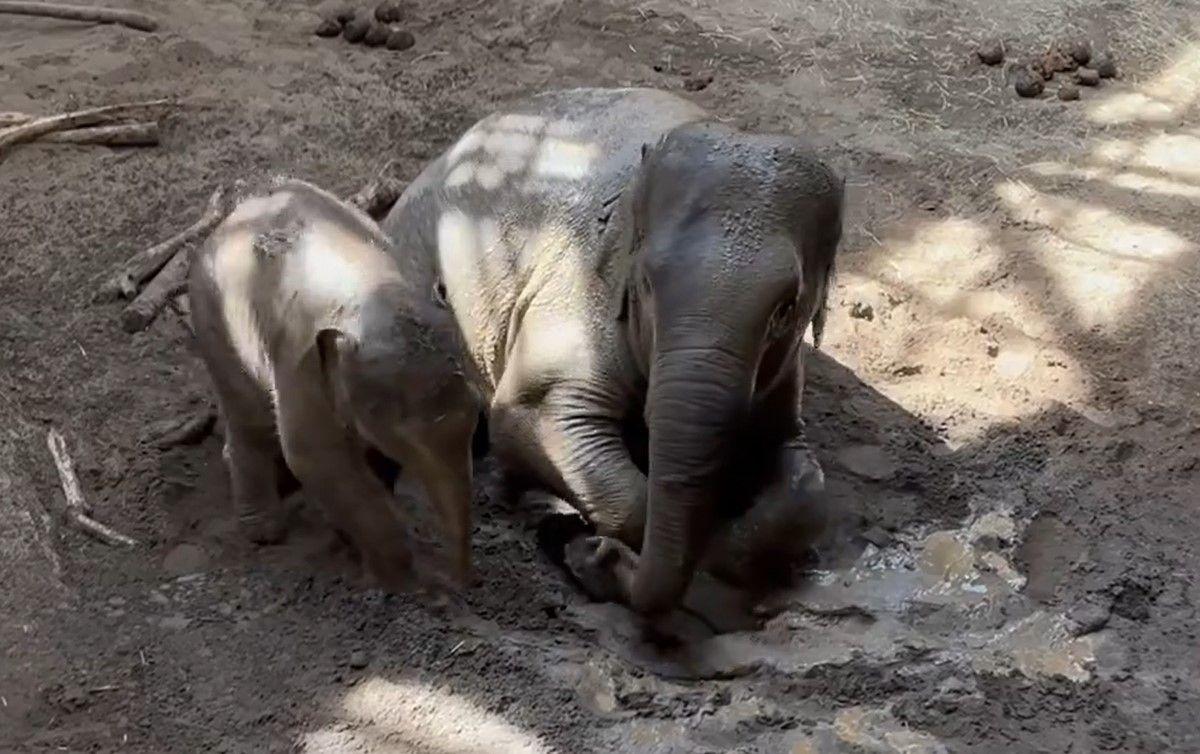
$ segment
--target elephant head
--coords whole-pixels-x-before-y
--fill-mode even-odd
[[[798,141],[790,137],[747,134],[710,121],[677,126],[656,145],[645,147],[626,205],[631,251],[622,307],[633,355],[648,383],[645,418],[649,432],[648,509],[639,564],[628,597],[634,610],[651,614],[673,608],[686,590],[713,528],[727,459],[758,395],[766,394],[788,371],[798,369],[798,345],[811,322],[819,345],[828,284],[841,234],[844,181]]]

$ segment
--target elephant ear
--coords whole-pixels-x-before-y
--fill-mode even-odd
[[[609,222],[609,227],[618,229],[609,243],[609,276],[614,291],[613,316],[618,321],[627,321],[634,293],[633,278],[636,260],[640,252],[645,232],[645,218],[641,216],[641,208],[645,206],[644,195],[646,188],[646,180],[641,164],[639,168],[621,195],[614,212],[618,219],[616,223]],[[642,160],[644,164],[650,145],[644,143],[641,148]]]
[[[353,343],[347,334],[337,328],[324,328],[317,333],[314,350],[316,354],[322,390],[327,400],[337,416],[349,424],[351,420],[349,397],[342,367],[346,356]]]

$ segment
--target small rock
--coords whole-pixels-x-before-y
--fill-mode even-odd
[[[158,624],[163,628],[169,630],[181,630],[185,629],[191,624],[191,620],[181,615],[175,615],[162,619]]]
[[[170,604],[170,599],[157,590],[151,590],[149,597],[150,601],[160,605],[166,605]]]
[[[890,545],[893,540],[892,536],[880,526],[872,526],[866,530],[860,535],[863,539],[881,549]]]
[[[858,301],[852,303],[849,314],[853,318],[869,321],[873,321],[874,317],[873,307],[869,303]]]
[[[390,36],[390,30],[385,25],[377,24],[371,24],[366,35],[364,36],[363,41],[367,46],[376,47],[386,44]]]
[[[374,13],[375,19],[381,23],[386,24],[401,21],[404,14],[401,7],[398,3],[389,1],[382,2],[376,6]]]
[[[1073,635],[1080,636],[1096,632],[1105,627],[1109,621],[1111,610],[1110,606],[1093,601],[1085,601],[1075,606],[1068,611],[1068,619],[1073,623],[1072,630]]]
[[[1100,82],[1100,76],[1097,70],[1086,68],[1080,68],[1075,75],[1075,79],[1078,85],[1092,87],[1097,86]]]
[[[870,480],[881,481],[894,477],[896,471],[895,466],[882,447],[874,445],[857,445],[843,448],[837,454],[837,459],[841,466],[852,473]]]
[[[1116,63],[1111,53],[1105,52],[1097,56],[1092,62],[1092,68],[1099,74],[1100,78],[1116,78],[1118,74]]]
[[[692,76],[685,78],[684,87],[685,91],[700,91],[708,87],[714,80],[714,74],[703,71]]]
[[[369,658],[366,652],[362,650],[356,650],[349,656],[349,667],[353,669],[361,669],[366,668],[369,664]]]
[[[979,536],[973,540],[972,544],[980,550],[991,552],[997,552],[1002,548],[1004,543],[998,535],[991,533],[987,533]]]
[[[114,607],[120,607],[126,604],[126,599],[116,596],[111,597],[107,600],[107,604]]]
[[[386,43],[387,48],[391,50],[400,51],[406,50],[414,46],[415,40],[413,34],[405,30],[398,30],[391,32]]]
[[[338,7],[328,16],[336,21],[340,25],[344,25],[356,18],[357,12],[354,6],[349,4],[345,4]]]
[[[1025,98],[1033,98],[1039,96],[1044,90],[1044,84],[1041,76],[1036,73],[1031,69],[1022,67],[1017,70],[1014,79],[1014,89],[1019,96]]]
[[[997,39],[991,39],[980,44],[976,51],[976,55],[983,64],[991,66],[997,65],[1003,61],[1005,54],[1004,46],[1001,40]]]
[[[1078,65],[1083,66],[1088,64],[1092,56],[1091,43],[1085,39],[1075,39],[1067,43],[1066,47],[1071,57]]]
[[[327,38],[335,37],[342,33],[342,24],[331,18],[326,18],[320,22],[314,31],[315,36]]]
[[[1080,99],[1080,89],[1075,85],[1069,82],[1065,82],[1060,85],[1058,92],[1059,99],[1063,101],[1075,101]]]
[[[187,575],[202,572],[207,568],[209,561],[207,553],[199,546],[188,543],[183,543],[175,547],[164,557],[163,564],[164,571],[173,576]]]
[[[372,23],[369,19],[362,17],[356,17],[344,25],[342,33],[345,40],[351,43],[357,43],[363,41],[372,27]]]

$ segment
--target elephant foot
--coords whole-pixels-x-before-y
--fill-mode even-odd
[[[270,545],[282,542],[286,534],[286,527],[280,515],[260,513],[241,515],[238,520],[239,528],[247,540],[256,545]]]
[[[583,538],[577,538],[564,547],[564,559],[567,567],[586,593],[594,600],[602,602],[615,602],[628,606],[638,564],[638,556],[626,545],[612,537],[595,536]]]
[[[552,513],[545,516],[538,523],[536,538],[538,546],[554,564],[561,567],[565,564],[566,549],[571,543],[588,538],[595,531],[580,514],[572,512],[570,513]]]

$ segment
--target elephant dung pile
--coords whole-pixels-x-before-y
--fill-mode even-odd
[[[376,6],[372,13],[364,9],[356,9],[350,6],[343,6],[326,13],[314,31],[315,36],[330,38],[340,36],[348,42],[354,44],[362,44],[373,47],[385,46],[389,49],[398,51],[407,50],[415,45],[415,37],[411,32],[395,25],[406,16],[403,6],[390,0],[386,0]]]
[[[1080,87],[1095,87],[1100,85],[1102,79],[1117,78],[1117,67],[1112,52],[1093,53],[1091,42],[1084,38],[1073,38],[1051,44],[1041,54],[1026,62],[1013,64],[1012,84],[1017,95],[1024,98],[1036,98],[1044,92],[1047,84],[1053,80],[1057,74],[1073,74],[1069,77],[1061,77],[1057,98],[1064,101],[1074,101],[1080,99]],[[993,38],[982,41],[975,51],[975,56],[980,63],[991,66],[999,65],[1005,60],[1007,49],[1002,40]]]

